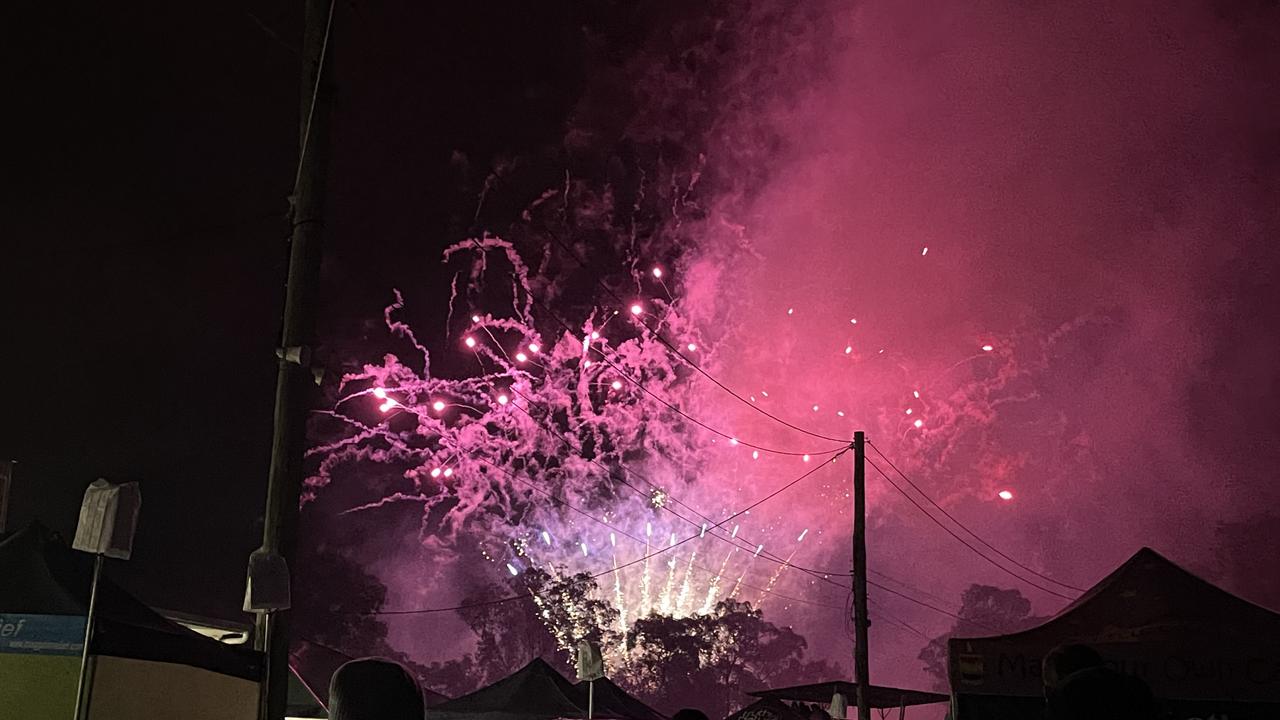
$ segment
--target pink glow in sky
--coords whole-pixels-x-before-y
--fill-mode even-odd
[[[728,436],[686,429],[708,465],[686,475],[654,456],[644,468],[673,479],[670,494],[714,514],[731,511],[792,478],[833,443],[783,427],[757,410],[836,439],[861,429],[912,480],[976,532],[1028,565],[1085,587],[1145,543],[1193,566],[1208,556],[1217,522],[1280,503],[1276,484],[1265,482],[1247,448],[1274,443],[1274,434],[1235,420],[1246,394],[1205,381],[1220,367],[1260,375],[1273,357],[1233,353],[1233,313],[1251,300],[1235,291],[1275,219],[1259,154],[1274,126],[1251,118],[1267,75],[1245,61],[1247,33],[1204,7],[1147,2],[1106,9],[1084,3],[916,2],[829,3],[826,20],[746,61],[737,82],[711,89],[726,114],[706,140],[707,173],[729,190],[696,199],[705,224],[681,217],[681,258],[634,257],[636,281],[624,297],[645,297],[648,309],[601,296],[595,300],[644,322],[665,320],[665,286],[683,324],[663,326],[671,340],[759,409],[753,410],[673,359],[686,375],[667,393]],[[971,581],[1020,588],[1041,615],[1057,611],[1066,601],[1022,585],[972,557],[869,469],[870,565],[952,603]],[[742,534],[811,567],[848,568],[849,463],[826,465],[800,492],[784,493],[733,524]],[[927,686],[918,668],[919,638],[876,622],[877,677],[887,684]],[[827,658],[846,658],[841,625],[837,614],[756,594],[749,598],[797,625]],[[583,563],[606,563],[606,530],[573,526],[582,538],[558,545]],[[889,610],[933,636],[950,628],[950,619],[881,595]],[[844,597],[798,572],[784,572],[776,590],[844,605]],[[616,326],[597,323],[565,340],[585,368]],[[652,524],[651,508],[619,508],[628,532],[665,539],[678,528]],[[446,605],[457,598],[421,589],[422,578],[407,572],[392,596]],[[605,411],[631,432],[644,397]],[[1206,452],[1203,429],[1229,425],[1224,438]],[[768,582],[770,569],[762,561],[741,572]],[[540,364],[558,349],[546,334]],[[1207,493],[1204,477],[1232,477]],[[757,179],[749,189],[731,183],[742,176]]]

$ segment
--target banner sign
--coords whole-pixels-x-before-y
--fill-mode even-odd
[[[1231,698],[1236,700],[1280,703],[1280,650],[1262,643],[1237,641],[1231,647],[1215,647],[1206,642],[1087,643],[1099,651],[1108,668],[1142,679],[1158,698]],[[1041,673],[1042,658],[1050,649],[1019,642],[1015,637],[951,640],[949,656],[952,688],[956,693],[1040,698],[1043,692]]]
[[[81,616],[0,613],[0,653],[51,655],[80,655],[85,631],[85,618]]]

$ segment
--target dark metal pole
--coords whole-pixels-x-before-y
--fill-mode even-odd
[[[300,151],[292,199],[292,234],[281,342],[278,352],[278,372],[274,416],[274,430],[261,550],[293,560],[306,439],[305,425],[315,386],[311,363],[314,338],[329,150],[329,134],[333,92],[332,71],[326,58],[332,21],[332,0],[306,0],[303,37]],[[288,683],[289,611],[259,613],[255,630],[268,657],[265,667],[266,720],[281,720],[285,713]]]
[[[867,570],[865,540],[865,437],[864,431],[856,431],[853,442],[854,459],[853,478],[854,512],[853,523],[853,576],[855,643],[855,674],[858,720],[870,720],[869,693],[868,622],[866,574]]]
[[[74,720],[82,720],[88,713],[91,691],[91,682],[89,670],[89,661],[91,650],[91,643],[94,631],[98,590],[104,559],[103,553],[96,553],[92,578],[89,603],[87,611],[85,631],[79,672]]]

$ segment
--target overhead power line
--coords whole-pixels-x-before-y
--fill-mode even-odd
[[[389,616],[440,613],[494,605],[532,597],[532,592],[524,592],[505,597],[444,607],[402,610],[386,610],[350,613],[341,613],[367,616]],[[630,561],[598,573],[591,575],[591,579],[598,579],[628,567],[641,563],[701,537],[701,533],[696,533],[687,537]],[[795,479],[783,485],[767,495],[716,524],[717,528],[736,516],[758,507],[807,478],[822,468],[824,464],[820,463]]]
[[[678,513],[670,507],[664,504],[658,508],[695,527],[706,528],[712,536],[742,549],[751,550],[759,544],[748,541],[745,537],[727,539],[709,529],[714,520],[681,500],[656,484],[642,474],[630,468],[619,461],[618,466],[624,473],[636,476],[653,490],[664,492],[672,502],[688,510],[703,520],[703,525]],[[516,408],[534,421],[536,427],[561,441],[569,450],[576,450],[570,440],[562,433],[547,426],[525,409],[517,405]],[[646,498],[650,495],[626,481],[625,477],[616,477],[613,469],[592,458],[582,458],[604,470],[611,479],[615,479],[641,496]],[[779,558],[775,561],[784,564],[806,573],[825,575],[848,576],[848,573],[832,572],[808,568],[784,561]],[[514,393],[532,404],[534,400],[512,388],[508,388]]]
[[[561,498],[540,487],[535,483],[520,477],[516,474],[483,458],[473,457],[477,460],[514,480],[547,497],[558,505],[570,510],[607,529],[612,533],[617,533],[639,544],[650,546],[647,540],[602,520]],[[838,609],[843,608],[800,598],[796,598],[743,582],[741,586],[787,600],[823,607]],[[694,567],[713,576],[719,574],[709,568],[695,563]]]
[[[987,556],[930,513],[917,501],[894,482],[892,478],[881,469],[875,462],[868,458],[867,462],[892,486],[932,521],[954,538],[990,564],[1012,577],[1032,587],[1065,600],[1073,600],[1073,598],[1046,587],[1019,575]]]
[[[872,448],[896,473],[937,510],[980,543],[1006,560],[1027,572],[1061,587],[1079,592],[1085,592],[1085,589],[1061,581],[1033,569],[1011,557],[987,541],[952,515],[914,482],[901,470],[873,443],[868,442]]]
[[[704,369],[695,361],[684,354],[673,344],[639,317],[634,317],[635,321],[650,335],[666,348],[668,352],[679,359],[725,392],[756,412],[784,426],[815,438],[844,443],[845,439],[831,436],[801,427],[773,414],[743,397]],[[589,263],[554,233],[549,233],[554,242],[567,252],[571,254],[583,269],[589,271]],[[596,285],[622,305],[626,305],[627,301],[606,285],[598,275],[590,274]]]

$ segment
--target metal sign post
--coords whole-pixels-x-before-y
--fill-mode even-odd
[[[88,604],[78,681],[74,720],[84,720],[89,710],[92,688],[89,669],[89,661],[96,619],[98,592],[104,560],[107,556],[127,560],[131,555],[133,538],[141,505],[141,495],[138,483],[112,484],[102,478],[88,485],[82,501],[76,533],[71,547],[77,550],[93,554],[95,558]]]
[[[96,553],[91,584],[90,598],[88,606],[78,679],[74,720],[82,720],[87,712],[89,698],[88,669],[91,643],[95,625],[98,588],[104,557],[102,553]]]

